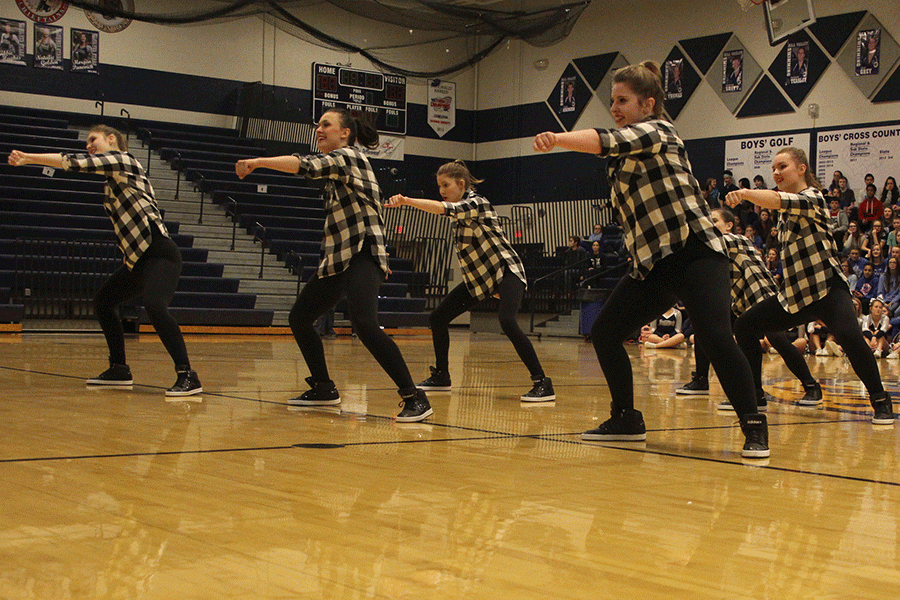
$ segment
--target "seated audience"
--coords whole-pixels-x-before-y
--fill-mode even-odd
[[[843,251],[844,238],[848,229],[849,221],[845,211],[841,209],[838,198],[831,198],[829,205],[829,211],[831,222],[833,236],[839,252]]]
[[[886,206],[893,206],[900,202],[900,189],[898,189],[895,178],[890,176],[886,178],[881,195],[881,202]]]
[[[864,316],[861,325],[864,338],[866,339],[876,358],[880,358],[884,354],[888,354],[888,333],[890,329],[889,319],[884,312],[884,303],[876,298],[871,301],[870,306],[869,314]]]
[[[879,279],[877,297],[885,303],[886,307],[886,313],[890,319],[899,316],[897,312],[900,307],[900,261],[895,256],[888,259],[886,268],[883,275]]]
[[[602,234],[603,228],[601,224],[595,224],[593,227],[593,231],[587,240],[591,242],[598,241],[602,241],[603,236]]]
[[[863,268],[868,264],[868,260],[862,257],[859,249],[854,248],[849,251],[848,261],[853,272],[858,278],[862,276]]]
[[[870,301],[876,297],[877,293],[879,278],[875,273],[871,264],[867,264],[863,267],[863,271],[856,284],[853,295],[861,300],[863,314],[867,314]]]
[[[686,346],[683,330],[683,313],[673,306],[656,320],[642,328],[640,339],[648,349],[682,347]]]
[[[867,259],[872,267],[876,275],[881,276],[887,267],[887,263],[881,246],[876,244],[870,249],[868,258]]]
[[[781,286],[783,281],[783,266],[778,251],[771,247],[767,252],[765,262],[767,268],[778,285]]]
[[[859,202],[858,209],[858,218],[860,226],[864,231],[868,231],[876,219],[881,219],[883,215],[884,204],[876,197],[876,188],[874,184],[870,184],[866,186],[866,196]]]
[[[884,250],[887,238],[887,234],[884,230],[882,221],[879,218],[872,221],[871,227],[869,232],[865,234],[861,250],[861,254],[867,258],[872,247],[876,245],[881,246],[882,250]]]
[[[845,258],[841,264],[843,275],[847,279],[850,290],[854,290],[858,277],[849,258]]]
[[[861,252],[865,238],[856,221],[851,220],[848,224],[848,229],[844,236],[842,254],[847,257],[853,248]]]

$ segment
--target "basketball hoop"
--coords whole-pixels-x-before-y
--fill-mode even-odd
[[[767,0],[737,0],[740,5],[745,12],[749,10],[753,6],[762,5]]]

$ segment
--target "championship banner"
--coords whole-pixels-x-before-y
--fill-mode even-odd
[[[443,137],[447,132],[455,127],[455,106],[456,84],[452,82],[446,82],[434,79],[428,87],[428,105],[427,116],[429,124],[439,137]]]
[[[23,14],[29,19],[37,23],[43,23],[48,24],[58,21],[66,12],[68,8],[68,3],[60,0],[16,0],[16,4]]]
[[[772,179],[772,162],[775,156],[785,147],[796,147],[802,149],[809,155],[810,143],[810,133],[786,134],[785,135],[741,138],[726,141],[725,148],[725,169],[733,171],[735,183],[743,176],[752,180],[755,175],[762,175],[770,188],[774,186]]]
[[[387,160],[400,161],[404,161],[404,147],[405,137],[400,137],[390,136],[380,133],[379,136],[379,146],[374,149],[360,147],[361,151],[370,158]]]
[[[866,173],[873,173],[879,195],[884,181],[888,176],[896,177],[900,170],[900,125],[887,125],[887,126],[829,131],[817,134],[817,176],[822,183],[830,183],[834,170],[840,170],[847,179],[850,188],[856,190],[861,189]]]

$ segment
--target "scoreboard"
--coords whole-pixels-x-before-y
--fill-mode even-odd
[[[313,118],[317,120],[329,108],[342,107],[358,118],[365,119],[372,123],[378,131],[398,135],[406,135],[406,80],[404,76],[389,75],[378,72],[366,71],[335,65],[313,63]]]

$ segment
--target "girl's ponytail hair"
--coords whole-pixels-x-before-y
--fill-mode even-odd
[[[379,144],[379,135],[376,129],[369,121],[353,116],[345,108],[330,108],[325,112],[330,112],[338,115],[340,126],[350,130],[350,135],[347,143],[351,146],[358,142],[363,146],[370,149],[376,148]]]
[[[439,168],[437,172],[437,176],[445,176],[454,179],[460,179],[464,180],[467,190],[474,188],[474,185],[483,182],[483,179],[477,179],[472,175],[464,161],[458,159],[451,162],[446,163]]]
[[[117,129],[104,125],[98,124],[90,128],[89,132],[99,132],[106,136],[113,135],[116,141],[119,150],[123,152],[128,152],[128,142],[124,135]]]
[[[644,61],[638,64],[626,66],[617,70],[612,78],[615,83],[624,83],[638,96],[644,99],[651,98],[655,100],[653,114],[654,118],[659,118],[663,115],[665,95],[662,82],[662,75],[659,64],[654,61]]]

